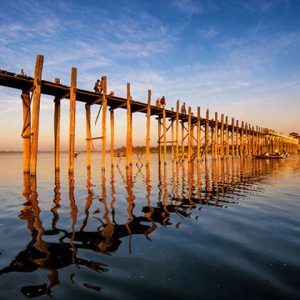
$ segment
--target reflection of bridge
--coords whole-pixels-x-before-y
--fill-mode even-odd
[[[77,88],[77,69],[72,67],[71,76],[71,86],[62,85],[59,80],[52,82],[42,80],[43,56],[37,55],[34,78],[0,70],[0,85],[22,90],[23,110],[23,119],[24,123],[22,135],[23,139],[24,161],[24,172],[36,175],[39,127],[40,98],[41,94],[49,95],[54,97],[55,107],[54,123],[55,131],[55,169],[59,170],[60,120],[60,101],[64,98],[70,99],[69,162],[69,173],[74,173],[75,133],[75,123],[76,101],[86,102],[86,135],[87,167],[90,167],[90,160],[91,142],[96,139],[102,139],[102,168],[105,169],[106,131],[106,122],[107,106],[110,106],[110,115],[111,135],[110,139],[111,163],[114,163],[114,110],[120,108],[127,109],[126,166],[132,165],[132,113],[141,112],[147,114],[146,129],[146,164],[150,163],[150,116],[157,115],[158,125],[159,159],[166,163],[167,143],[171,144],[172,152],[172,160],[180,161],[186,158],[190,161],[196,158],[199,162],[202,155],[207,155],[210,151],[213,157],[246,156],[270,152],[276,150],[294,153],[297,148],[297,140],[264,128],[241,122],[232,118],[230,124],[227,116],[221,115],[220,120],[216,112],[214,120],[209,118],[209,113],[207,109],[205,118],[201,118],[199,106],[197,110],[197,114],[193,115],[191,108],[188,108],[188,113],[180,113],[179,101],[177,101],[176,108],[171,110],[151,105],[151,91],[148,90],[148,103],[132,100],[129,82],[127,86],[127,97],[123,98],[107,92],[107,81],[105,76],[102,77],[102,94],[96,93]],[[93,104],[100,105],[98,117],[102,109],[102,137],[92,137],[91,130],[91,108]],[[32,100],[32,116],[31,113],[31,98]],[[181,125],[181,140],[179,140]],[[171,123],[167,126],[167,119]]]
[[[99,217],[99,213],[92,215],[96,223],[100,222],[100,227],[94,230],[86,230],[86,226],[89,220],[92,203],[96,198],[92,189],[90,170],[88,174],[87,183],[87,193],[84,213],[85,217],[79,230],[75,230],[78,211],[74,194],[74,182],[71,176],[69,182],[69,192],[70,214],[72,222],[70,231],[58,227],[60,202],[61,201],[59,172],[56,173],[54,194],[53,221],[50,229],[45,229],[40,214],[35,177],[31,177],[27,174],[24,175],[24,196],[26,201],[21,211],[20,218],[26,221],[31,235],[31,239],[24,250],[20,251],[11,263],[0,271],[0,276],[13,272],[23,272],[28,273],[46,269],[50,273],[46,282],[22,287],[20,292],[29,297],[33,297],[51,293],[51,289],[59,283],[59,270],[74,264],[79,267],[85,267],[96,272],[106,273],[109,269],[108,265],[95,260],[89,260],[79,255],[81,249],[90,250],[98,253],[109,254],[116,252],[124,239],[128,239],[130,252],[131,250],[131,237],[135,235],[141,235],[150,240],[152,232],[159,230],[160,226],[174,226],[178,228],[184,219],[194,218],[198,220],[198,213],[204,206],[214,206],[218,208],[225,208],[229,205],[238,203],[239,199],[246,197],[250,194],[259,192],[262,188],[259,183],[262,177],[269,173],[270,169],[265,161],[237,158],[233,160],[205,160],[204,169],[200,169],[198,164],[179,164],[172,163],[171,176],[172,180],[170,184],[166,165],[159,165],[158,197],[155,206],[151,200],[153,189],[149,166],[144,167],[144,177],[146,197],[145,205],[141,207],[139,212],[134,211],[135,205],[134,186],[135,178],[132,167],[127,168],[124,177],[119,167],[118,170],[125,183],[128,218],[126,222],[120,225],[116,222],[114,205],[116,201],[115,192],[114,165],[110,171],[110,195],[107,195],[107,187],[105,175],[101,174],[101,202],[103,206],[103,215]],[[102,287],[87,283],[82,284],[87,288],[100,291]],[[278,172],[281,161],[271,161],[274,172]],[[71,273],[70,280],[72,281],[77,274]],[[51,242],[44,241],[51,237]],[[138,169],[139,174],[142,169]]]

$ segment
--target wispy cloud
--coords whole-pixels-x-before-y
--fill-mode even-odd
[[[208,40],[212,39],[218,35],[220,33],[214,28],[216,27],[211,26],[211,27],[200,29],[198,30],[198,34],[203,38]]]
[[[175,0],[173,3],[176,8],[183,13],[189,15],[189,16],[196,15],[202,13],[202,7],[200,1],[196,0]]]

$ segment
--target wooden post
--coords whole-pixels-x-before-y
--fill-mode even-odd
[[[251,155],[254,155],[255,153],[255,130],[253,125],[252,127],[252,131],[251,135],[252,133],[251,148]]]
[[[229,142],[229,135],[228,120],[228,116],[226,116],[225,121],[225,132],[226,146],[225,151],[226,149],[226,156],[228,159],[229,155],[229,147],[230,149]]]
[[[199,162],[201,159],[201,115],[201,111],[200,107],[197,107],[197,161]]]
[[[182,128],[181,133],[181,153],[182,159],[184,162],[185,156],[185,151],[184,136],[184,123],[182,120],[181,123],[182,127],[181,130]]]
[[[239,156],[239,122],[240,121],[236,120],[236,156]]]
[[[110,110],[110,117],[111,133],[110,148],[111,164],[112,165],[114,165],[114,110]]]
[[[71,71],[71,76],[70,97],[70,107],[69,112],[70,116],[69,131],[69,158],[68,163],[69,161],[69,165],[68,169],[70,175],[74,173],[74,166],[75,146],[75,127],[76,107],[76,88],[77,82],[76,84],[77,78],[77,69],[73,67]]]
[[[188,162],[192,161],[191,160],[192,148],[191,150],[192,145],[190,144],[192,144],[191,137],[192,130],[191,117],[191,107],[189,107],[188,110]]]
[[[85,104],[86,118],[86,143],[87,161],[87,169],[90,170],[91,166],[91,122],[90,105]]]
[[[166,154],[167,150],[166,145],[167,140],[167,136],[166,121],[166,116],[165,107],[163,107],[163,132],[164,138],[163,136],[164,144],[164,164],[168,163],[167,162],[167,156],[166,158],[167,152]]]
[[[215,112],[215,148],[214,146],[215,154],[215,158],[217,158],[219,153],[219,134],[218,130],[219,132],[218,125],[218,114],[219,113]]]
[[[232,118],[231,127],[232,127],[231,130],[231,154],[233,158],[235,155],[235,133],[234,118]]]
[[[60,100],[62,99],[56,98],[54,100],[55,105],[54,116],[54,137],[55,141],[54,142],[55,160],[55,171],[59,171],[60,169]]]
[[[30,164],[31,144],[31,117],[30,102],[31,102],[29,93],[25,93],[23,92],[21,96],[23,109],[23,128],[22,135],[21,135],[23,139],[23,173],[30,173]]]
[[[240,156],[244,156],[244,121],[242,121],[241,128],[240,143]]]
[[[161,140],[160,142],[161,136],[161,118],[159,117],[157,118],[158,122],[158,148],[159,160],[159,164],[161,161],[161,155],[162,157],[161,152],[162,152],[161,149]]]
[[[222,160],[224,157],[224,114],[221,114],[221,122],[220,137],[220,156]]]
[[[209,147],[209,112],[208,108],[206,112],[205,129],[205,153],[206,157],[208,155]]]
[[[31,136],[32,134],[31,145],[31,151],[30,172],[33,177],[34,176],[36,175],[37,162],[38,146],[39,124],[40,103],[41,85],[43,62],[44,59],[42,55],[38,55],[36,59],[35,71],[34,76],[34,85],[33,98],[32,121],[32,129]]]
[[[176,162],[180,161],[179,160],[179,107],[180,105],[179,100],[177,100],[176,105]]]
[[[127,166],[132,165],[132,140],[131,138],[132,134],[132,127],[131,120],[132,122],[131,103],[130,84],[131,83],[127,83],[127,138],[126,157],[126,167],[129,167]]]
[[[147,109],[147,113],[146,130],[146,165],[147,167],[150,163],[150,126],[151,108],[151,90],[148,90],[148,96]]]
[[[173,163],[174,160],[174,151],[175,153],[174,148],[174,119],[172,116],[171,123],[171,157]],[[174,109],[172,106],[171,110],[174,111]]]
[[[107,91],[107,78],[106,76],[102,76],[101,80],[102,84],[102,95],[103,93],[102,100],[102,171],[106,170],[105,169],[106,159],[106,123],[107,105],[107,97],[106,99]]]

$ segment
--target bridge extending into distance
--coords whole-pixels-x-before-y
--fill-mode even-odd
[[[210,154],[213,159],[233,156],[248,156],[257,155],[279,151],[285,151],[296,154],[298,141],[291,137],[262,127],[250,125],[243,121],[239,122],[233,118],[229,121],[227,116],[215,114],[214,119],[210,119],[209,110],[205,111],[205,117],[201,117],[201,110],[199,106],[194,114],[189,106],[186,113],[180,113],[180,101],[177,99],[176,108],[171,110],[161,107],[151,105],[151,90],[148,90],[148,99],[147,103],[131,99],[130,84],[127,82],[127,97],[123,98],[107,92],[107,77],[103,76],[101,82],[102,92],[101,94],[77,88],[77,68],[71,68],[71,86],[62,85],[58,79],[53,82],[42,80],[42,72],[44,59],[42,55],[37,55],[35,69],[33,78],[25,75],[12,73],[0,69],[0,85],[7,87],[21,90],[21,95],[23,106],[23,172],[36,176],[40,114],[40,98],[42,94],[53,96],[55,108],[54,113],[54,132],[55,170],[58,171],[60,167],[60,101],[65,98],[70,100],[69,154],[68,169],[70,174],[74,173],[75,139],[76,101],[84,102],[86,113],[86,136],[87,168],[91,168],[91,140],[102,139],[102,169],[105,170],[105,164],[107,112],[109,106],[111,131],[110,144],[110,154],[111,164],[114,164],[114,109],[127,109],[126,163],[126,167],[132,165],[132,114],[138,112],[146,114],[146,165],[150,164],[150,144],[151,116],[156,116],[158,124],[158,135],[159,161],[166,163],[167,144],[171,144],[172,154],[172,160],[178,162],[185,160],[191,161],[196,159],[199,163],[201,157]],[[91,137],[91,118],[90,109],[92,105],[99,105],[99,112],[97,118],[102,114],[102,135],[98,137]]]

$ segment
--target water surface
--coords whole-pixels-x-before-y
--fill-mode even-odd
[[[23,299],[35,297],[48,300],[50,296],[56,299],[79,299],[84,298],[92,299],[300,299],[300,293],[300,160],[298,155],[284,160],[256,160],[239,158],[224,160],[203,160],[200,165],[184,163],[176,165],[169,157],[167,165],[159,165],[156,156],[152,156],[151,166],[147,168],[136,158],[132,168],[126,169],[122,159],[113,167],[107,162],[106,173],[101,173],[100,154],[93,153],[91,171],[87,172],[85,165],[85,154],[81,153],[75,160],[75,175],[71,179],[67,174],[67,154],[61,154],[62,167],[59,175],[53,172],[53,153],[40,153],[38,163],[38,175],[35,182],[22,174],[22,154],[0,154],[0,199],[1,203],[0,218],[0,299]]]

